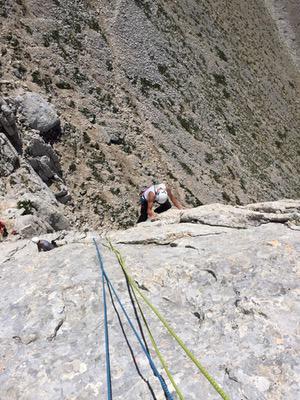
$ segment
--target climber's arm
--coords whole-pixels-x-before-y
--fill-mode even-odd
[[[156,218],[156,214],[154,213],[153,209],[155,198],[155,194],[151,192],[150,192],[148,196],[148,201],[147,199],[148,204],[147,209],[147,213],[148,217],[152,220]]]
[[[172,192],[170,188],[167,188],[167,192],[170,200],[171,200],[175,207],[179,209],[183,209],[183,207],[179,202]]]

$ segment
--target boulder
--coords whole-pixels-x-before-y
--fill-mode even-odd
[[[44,220],[43,220],[35,215],[21,215],[23,216],[18,216],[15,221],[14,228],[14,229],[22,238],[26,238],[42,234],[43,233],[48,233],[53,232],[53,228]]]
[[[39,131],[43,135],[50,139],[49,134],[53,132],[52,139],[55,139],[57,135],[60,131],[60,120],[53,106],[40,95],[36,93],[32,92],[26,92],[23,96],[19,96],[15,99],[19,105],[19,110],[28,126]]]
[[[59,207],[58,203],[53,195],[54,201],[49,202],[50,199],[45,199],[37,194],[26,193],[22,196],[21,200],[26,200],[31,202],[35,210],[35,214],[40,218],[44,220],[48,224],[49,224],[54,231],[59,231],[69,229],[70,226],[67,218],[63,214],[63,209]]]

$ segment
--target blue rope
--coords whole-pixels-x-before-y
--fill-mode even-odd
[[[104,268],[102,260],[98,246],[94,238],[94,244],[95,244],[98,256],[98,258],[101,264],[102,272],[107,282],[115,296],[128,322],[140,344],[147,358],[155,376],[159,379],[162,388],[168,400],[174,400],[174,399],[170,393],[166,383],[161,375],[158,371],[150,355],[142,341],[139,335],[129,317],[112,284],[108,277]]]
[[[105,273],[104,270],[103,261],[96,242],[95,239],[93,239],[96,246],[97,254],[100,266],[102,278],[102,290],[103,298],[104,316],[105,336],[105,340],[106,362],[106,368],[107,390],[107,398],[108,400],[112,400],[112,391],[111,376],[110,363],[109,342],[108,328],[107,313],[107,306],[106,299],[105,284],[104,277]]]

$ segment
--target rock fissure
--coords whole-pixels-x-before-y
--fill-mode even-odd
[[[137,240],[123,241],[118,241],[118,244],[129,245],[151,245],[166,246],[177,247],[178,245],[175,241],[186,238],[205,237],[220,235],[226,234],[228,232],[214,232],[216,233],[196,234],[189,233],[183,234],[179,234],[171,240],[167,241],[166,239],[145,239]],[[190,248],[187,246],[185,246],[185,248]]]
[[[56,337],[58,333],[58,332],[63,325],[63,324],[65,321],[65,317],[63,318],[61,318],[58,322],[54,329],[54,333],[47,337],[48,342],[49,341],[53,341]]]

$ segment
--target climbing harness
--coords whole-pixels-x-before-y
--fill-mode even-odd
[[[99,263],[101,268],[102,276],[102,280],[103,288],[105,284],[104,279],[112,291],[124,314],[141,347],[145,354],[147,358],[155,376],[157,377],[166,396],[168,400],[174,400],[170,393],[166,383],[163,378],[158,371],[150,355],[141,339],[125,309],[110,280],[105,271],[103,261],[101,256],[100,251],[95,239],[93,239],[96,249]],[[106,351],[109,355],[108,340],[108,336],[107,329],[105,329],[105,333]],[[110,396],[111,396],[111,391],[110,372],[107,371],[107,380],[108,390],[110,388]],[[105,295],[105,290],[103,290],[103,295],[104,309],[107,309]],[[107,311],[104,311],[105,325],[107,325]],[[106,359],[106,368],[109,363],[109,356]],[[112,396],[107,399],[112,400]]]
[[[136,283],[131,277],[128,272],[121,254],[116,248],[115,249],[110,241],[109,243],[110,247],[116,256],[119,264],[133,289],[145,302],[158,318],[165,327],[169,333],[177,342],[179,344],[186,354],[197,367],[202,374],[207,379],[217,392],[221,396],[223,400],[230,400],[229,397],[199,361],[193,354],[186,346],[182,340],[175,332],[156,308],[139,289]]]

